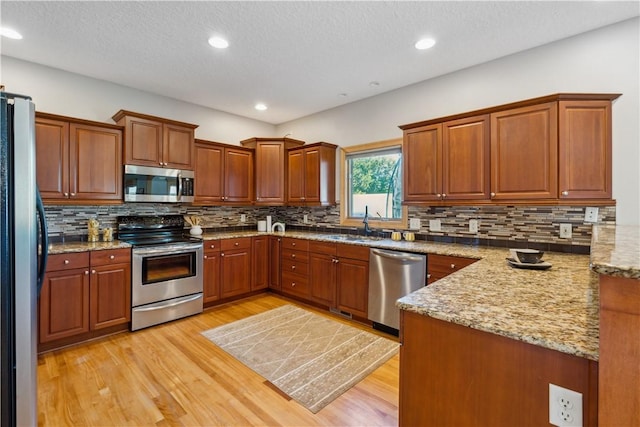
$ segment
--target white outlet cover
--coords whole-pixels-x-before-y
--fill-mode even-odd
[[[477,233],[478,231],[478,220],[474,219],[470,219],[469,222],[469,232],[473,233]]]
[[[241,216],[240,221],[242,222],[246,222],[246,214],[241,214]]]
[[[441,223],[440,219],[435,219],[433,220],[429,220],[429,230],[432,231],[441,231]]]
[[[549,386],[549,423],[556,426],[569,427],[581,427],[583,424],[582,394],[550,383]]]
[[[421,222],[420,218],[410,218],[409,223],[409,228],[412,230],[419,230],[421,227]]]
[[[560,224],[560,230],[559,237],[561,238],[565,238],[569,239],[572,238],[572,225],[568,223],[564,223]]]
[[[584,222],[587,222],[594,223],[598,222],[598,216],[599,208],[597,207],[586,207],[585,209]]]

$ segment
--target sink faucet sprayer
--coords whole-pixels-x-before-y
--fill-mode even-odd
[[[368,205],[365,205],[365,213],[363,221],[364,227],[364,235],[367,236],[372,232],[371,228],[369,227],[368,218]]]

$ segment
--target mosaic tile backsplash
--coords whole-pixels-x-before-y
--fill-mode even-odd
[[[412,206],[408,208],[409,218],[420,218],[421,229],[415,231],[418,239],[496,246],[511,246],[544,248],[546,244],[562,245],[570,253],[572,247],[588,248],[591,241],[591,223],[584,223],[584,207],[568,206],[489,206],[419,207]],[[88,219],[94,218],[98,220],[101,228],[110,227],[117,229],[117,217],[125,215],[145,215],[168,214],[197,215],[201,217],[203,229],[256,228],[257,221],[271,214],[273,222],[284,222],[288,229],[358,234],[363,228],[341,227],[339,206],[325,207],[203,207],[175,204],[127,203],[122,205],[108,206],[45,206],[50,235],[67,238],[79,238],[86,235]],[[598,222],[602,224],[615,224],[615,206],[599,207]],[[559,223],[570,223],[573,229],[571,239],[559,239]],[[438,232],[429,231],[430,219],[440,219],[442,231]],[[467,232],[470,218],[478,220],[478,233]],[[303,217],[306,213],[309,223],[303,224]],[[241,214],[246,215],[246,222],[241,222]],[[386,237],[390,229],[380,233]]]

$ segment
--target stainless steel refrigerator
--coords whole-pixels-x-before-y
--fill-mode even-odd
[[[37,301],[46,265],[47,236],[44,212],[36,184],[35,169],[35,106],[29,97],[0,92],[0,253],[0,391],[1,409],[0,416],[1,426],[36,426],[37,422]]]

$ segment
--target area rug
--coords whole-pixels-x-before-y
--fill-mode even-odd
[[[290,305],[286,305],[269,311],[202,332],[204,336],[265,378],[287,395],[315,413],[353,386],[397,353],[400,344],[396,342]]]

